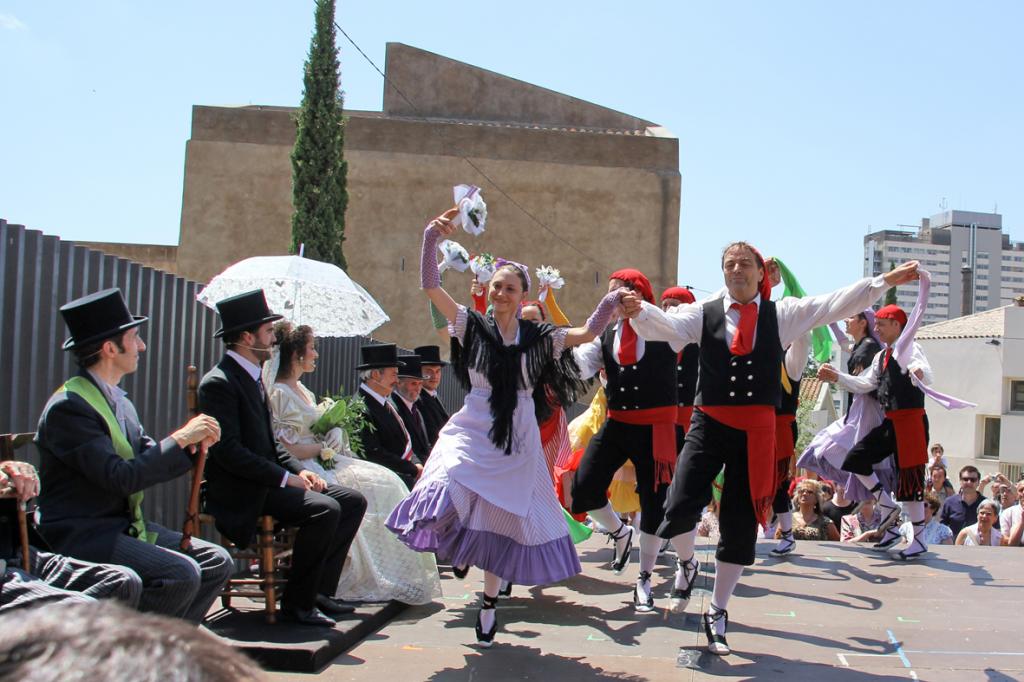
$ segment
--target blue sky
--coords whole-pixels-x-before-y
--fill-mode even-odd
[[[948,207],[991,212],[996,204],[1013,239],[1024,239],[1024,161],[1021,33],[1024,5],[1014,2],[666,2],[632,6],[608,2],[429,3],[400,0],[338,4],[338,21],[381,67],[387,41],[403,42],[661,123],[679,137],[682,184],[680,280],[705,289],[719,287],[718,255],[725,242],[743,237],[787,261],[811,293],[837,287],[860,276],[864,232],[909,223]],[[61,2],[0,1],[0,217],[69,239],[177,243],[185,150],[192,104],[299,104],[302,70],[312,28],[312,1]],[[346,104],[355,109],[380,109],[382,80],[339,35]]]

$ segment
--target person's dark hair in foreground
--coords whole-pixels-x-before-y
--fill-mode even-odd
[[[91,679],[112,682],[228,682],[264,679],[262,671],[243,655],[217,640],[213,635],[183,620],[135,612],[112,601],[85,604],[51,605],[3,619],[0,629],[0,680],[43,682]]]

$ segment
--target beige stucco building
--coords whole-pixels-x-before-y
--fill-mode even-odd
[[[680,202],[679,141],[657,124],[405,45],[392,43],[387,48],[385,95],[382,112],[348,111],[345,154],[349,165],[345,252],[350,274],[378,300],[393,320],[374,335],[410,347],[433,338],[425,298],[418,292],[420,231],[429,219],[452,205],[452,186],[463,182],[479,185],[488,204],[487,231],[477,239],[461,232],[457,238],[470,252],[486,251],[529,264],[558,266],[567,283],[558,299],[573,322],[582,322],[605,289],[611,270],[633,266],[647,273],[657,290],[675,283]],[[290,153],[295,139],[294,108],[266,106],[221,107],[194,106],[191,137],[187,143],[179,246],[173,247],[104,244],[95,246],[204,282],[232,262],[251,256],[286,254],[290,243],[291,189]],[[466,301],[471,275],[446,275],[446,288]]]

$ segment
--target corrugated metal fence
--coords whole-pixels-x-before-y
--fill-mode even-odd
[[[151,318],[141,331],[148,347],[141,357],[138,372],[125,378],[121,385],[130,395],[148,432],[159,440],[186,420],[185,383],[187,365],[196,365],[201,375],[218,361],[224,348],[212,335],[220,325],[216,314],[195,300],[204,285],[13,224],[0,219],[0,386],[5,387],[0,404],[0,432],[34,432],[39,415],[49,396],[76,369],[72,356],[60,349],[67,332],[58,312],[60,305],[88,293],[114,286],[120,287],[132,312]],[[365,338],[318,338],[318,370],[302,380],[316,395],[352,393],[357,386],[355,366],[359,363],[360,348],[372,340]],[[188,495],[188,476],[146,491],[144,510],[147,518],[172,528],[181,527]],[[446,368],[441,390],[442,401],[451,412],[461,406],[465,394]],[[37,455],[31,447],[18,453],[21,457],[35,462]]]

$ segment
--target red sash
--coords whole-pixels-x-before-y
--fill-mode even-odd
[[[693,412],[693,406],[678,406],[677,411],[676,424],[680,426],[684,429],[684,434],[688,433]]]
[[[697,408],[713,419],[728,427],[743,431],[747,437],[748,476],[750,483],[750,494],[758,524],[765,525],[768,520],[776,486],[775,442],[776,421],[774,407],[762,405],[748,405],[746,406],[701,406]]]
[[[627,424],[638,425],[650,425],[652,429],[652,452],[655,465],[655,476],[654,485],[656,490],[659,485],[671,483],[678,454],[675,433],[675,428],[678,410],[676,406],[668,406],[654,408],[631,410],[608,410],[608,418]]]
[[[785,414],[776,414],[775,449],[775,456],[776,460],[789,460],[795,452],[795,444],[792,431],[791,424],[795,422],[795,415]]]
[[[927,461],[927,439],[925,431],[924,418],[925,412],[924,408],[910,408],[890,411],[884,415],[893,423],[896,441],[897,459],[900,466],[897,483],[897,499],[912,499],[923,486],[923,468]]]

